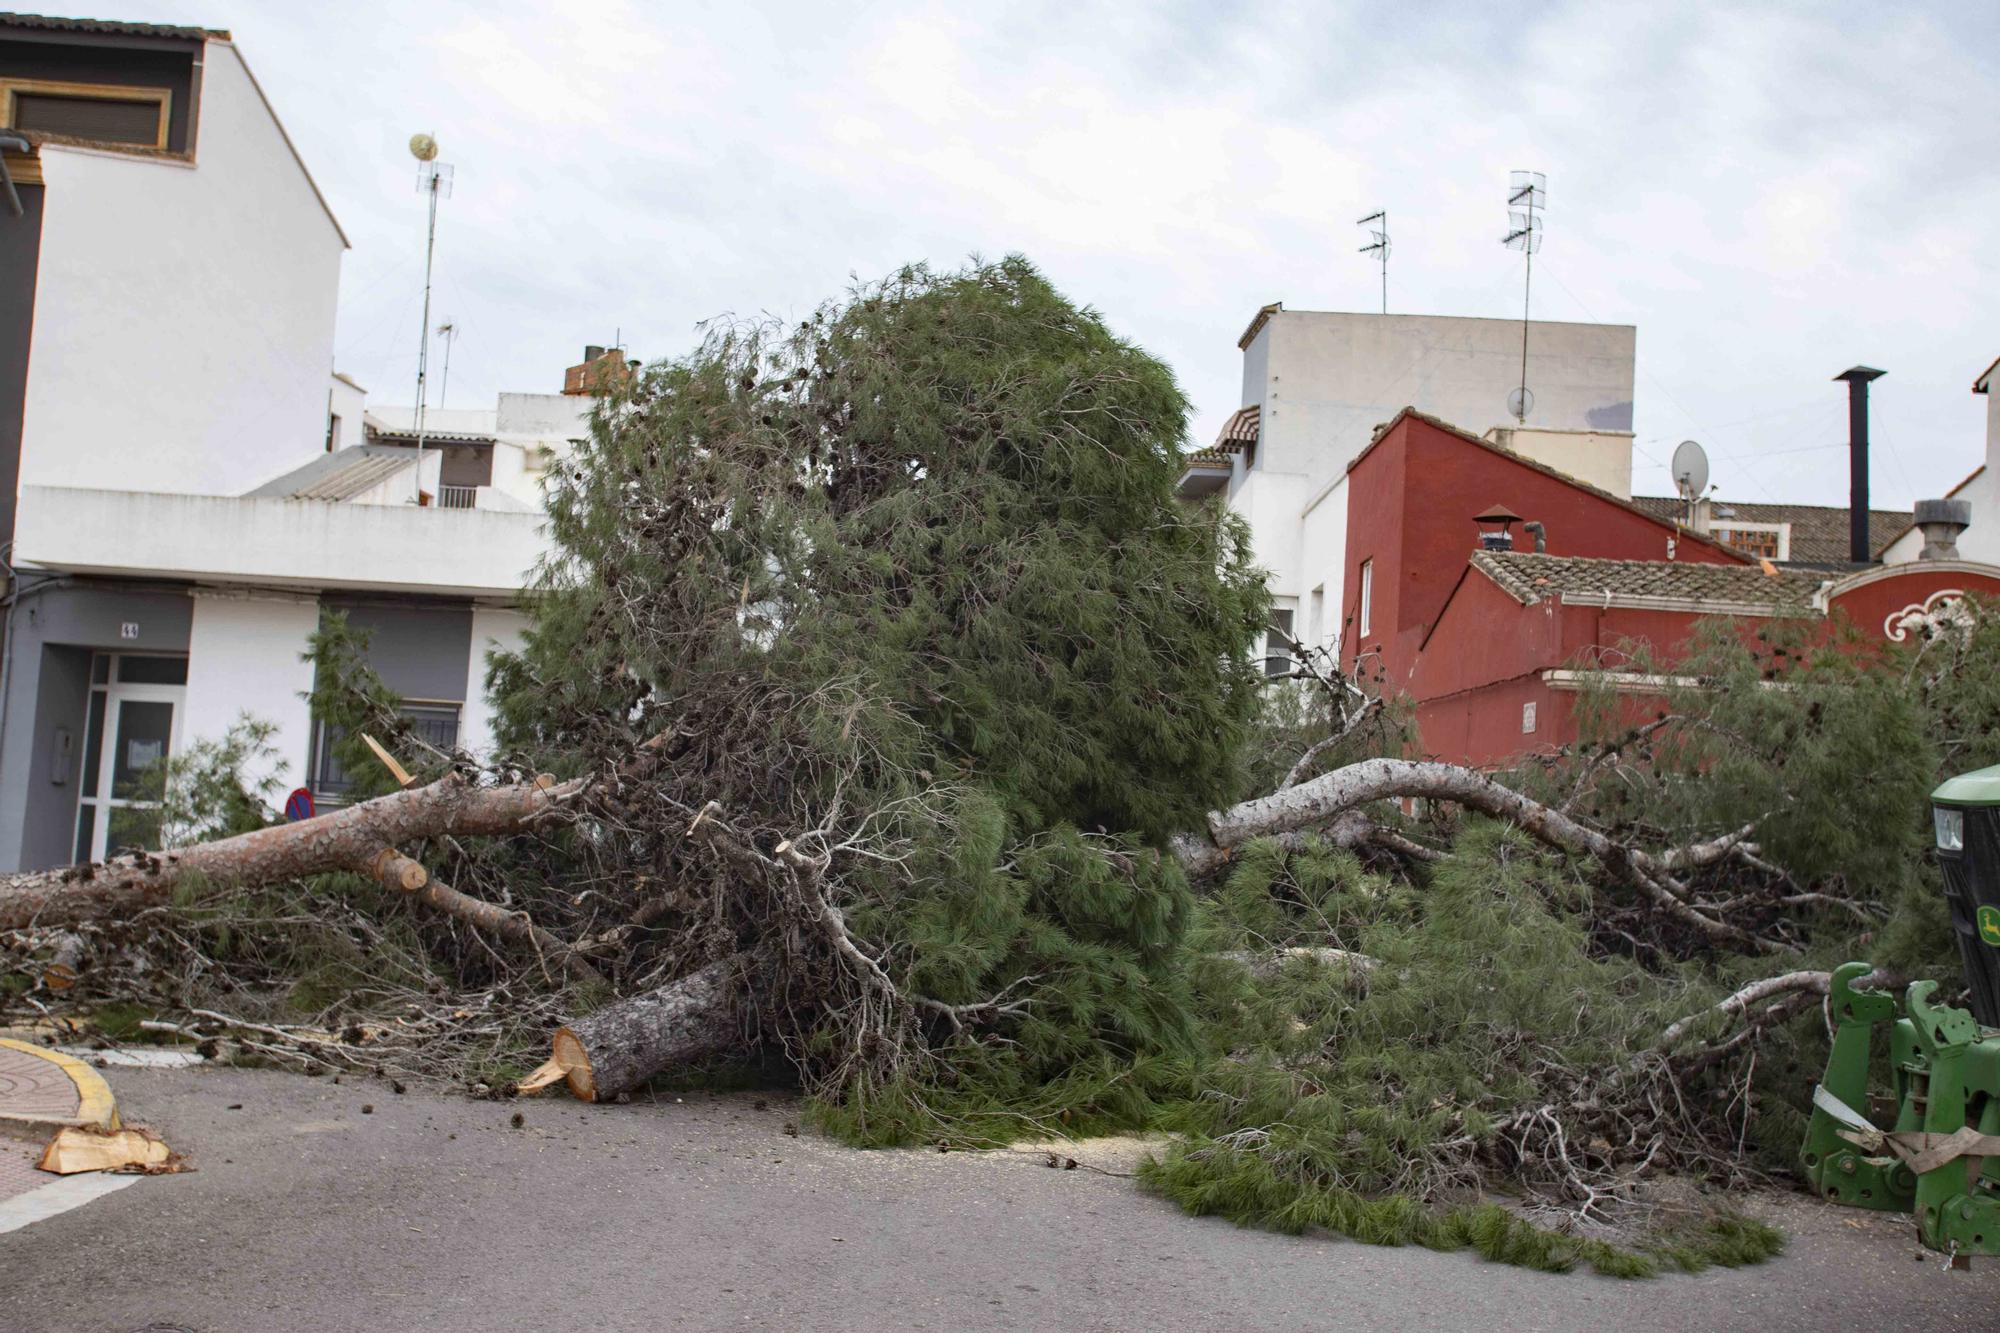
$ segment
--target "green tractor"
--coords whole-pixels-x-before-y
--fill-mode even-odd
[[[1900,1019],[1893,996],[1868,988],[1869,964],[1849,962],[1832,973],[1828,1003],[1834,1029],[1827,1071],[1817,1089],[1801,1159],[1807,1177],[1824,1199],[1863,1208],[1914,1213],[1921,1242],[1953,1257],[2000,1254],[2000,766],[1952,778],[1932,793],[1936,846],[1970,993],[1971,1012],[1932,1002],[1938,983],[1920,980],[1907,987]],[[1881,1129],[1868,1114],[1869,1061],[1874,1028],[1888,1023],[1895,1106],[1878,1108],[1894,1125]]]

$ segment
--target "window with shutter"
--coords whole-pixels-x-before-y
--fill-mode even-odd
[[[162,149],[167,143],[170,89],[0,79],[0,126],[109,144]]]

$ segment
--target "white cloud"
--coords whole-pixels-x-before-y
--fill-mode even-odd
[[[423,208],[402,143],[414,129],[435,130],[460,174],[440,223],[437,314],[458,320],[451,400],[465,406],[502,389],[550,388],[585,343],[622,335],[648,358],[686,350],[698,321],[721,313],[801,315],[846,285],[918,258],[942,264],[1019,250],[1173,366],[1196,401],[1199,440],[1238,404],[1237,335],[1258,304],[1373,310],[1380,295],[1353,219],[1387,206],[1397,242],[1389,276],[1391,309],[1510,316],[1519,309],[1519,259],[1499,247],[1506,170],[1534,166],[1550,175],[1549,240],[1537,263],[1537,315],[1638,324],[1640,485],[1665,489],[1664,457],[1686,435],[1710,445],[1726,495],[1840,503],[1846,488],[1839,370],[1861,360],[1892,371],[1876,390],[1878,436],[1894,443],[1876,494],[1902,503],[1959,479],[1981,449],[1981,411],[1966,386],[2000,348],[1980,306],[1993,289],[1992,229],[2000,185],[1981,161],[1996,72],[1952,10],[1932,6],[1333,5],[901,5],[546,3],[282,5],[226,0],[167,0],[147,15],[231,27],[356,244],[347,265],[339,340],[342,364],[388,402],[413,378]]]

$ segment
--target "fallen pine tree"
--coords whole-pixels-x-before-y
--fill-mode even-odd
[[[79,992],[137,974],[163,951],[206,951],[152,988],[191,1016],[173,1030],[398,1076],[466,1032],[487,1045],[480,1087],[520,1079],[523,1030],[549,1059],[528,1081],[603,1102],[712,1059],[776,1052],[832,1129],[860,1142],[992,1143],[1022,1134],[1169,1126],[1187,1135],[1153,1182],[1188,1206],[1274,1225],[1323,1224],[1372,1238],[1467,1244],[1522,1262],[1646,1267],[1625,1248],[1563,1244],[1519,1218],[1458,1212],[1454,1197],[1490,1184],[1528,1188],[1593,1224],[1647,1170],[1738,1171],[1751,1123],[1746,1056],[1796,1042],[1796,986],[1768,1005],[1723,1003],[1765,970],[1808,971],[1884,919],[1922,855],[1905,833],[1871,852],[1849,835],[1856,755],[1908,805],[1939,730],[1844,678],[1778,692],[1732,686],[1771,668],[1753,652],[1705,667],[1711,690],[1648,719],[1621,718],[1545,771],[1498,776],[1410,758],[1392,703],[1301,645],[1297,681],[1272,690],[1250,659],[1269,605],[1240,523],[1174,499],[1187,408],[1167,371],[1011,260],[951,275],[899,273],[783,336],[761,325],[718,328],[692,357],[648,370],[551,480],[552,559],[524,649],[493,664],[505,748],[487,773],[393,736],[394,706],[336,625],[322,636],[315,710],[354,740],[374,726],[425,780],[308,821],[0,881],[0,931],[101,931],[117,966],[79,970]],[[342,953],[346,980],[393,955],[407,972],[397,1023],[372,1022],[350,995],[313,988],[315,1027],[229,1015],[219,997],[286,988],[301,935]],[[1958,732],[1986,696],[1945,679],[1976,653],[1914,667]],[[1755,1257],[1769,1238],[1722,1223],[1686,1242],[1681,1262]],[[379,896],[383,910],[337,907],[350,888]],[[1347,954],[1373,960],[1357,991]],[[120,921],[152,934],[113,946]],[[249,980],[230,974],[260,940]]]

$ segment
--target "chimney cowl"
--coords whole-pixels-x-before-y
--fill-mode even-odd
[[[1546,530],[1545,525],[1540,521],[1528,521],[1523,524],[1524,531],[1533,536],[1533,552],[1539,554],[1547,552]]]
[[[1480,525],[1479,541],[1481,549],[1487,551],[1509,551],[1513,549],[1511,525],[1521,521],[1520,517],[1503,504],[1494,504],[1474,517],[1474,522]]]
[[[603,357],[607,349],[599,345],[585,345],[583,358],[585,362],[593,362]]]
[[[1969,501],[1945,499],[1916,501],[1913,515],[1914,525],[1923,533],[1924,543],[1917,559],[1930,561],[1959,559],[1956,539],[1972,522],[1972,508]]]

